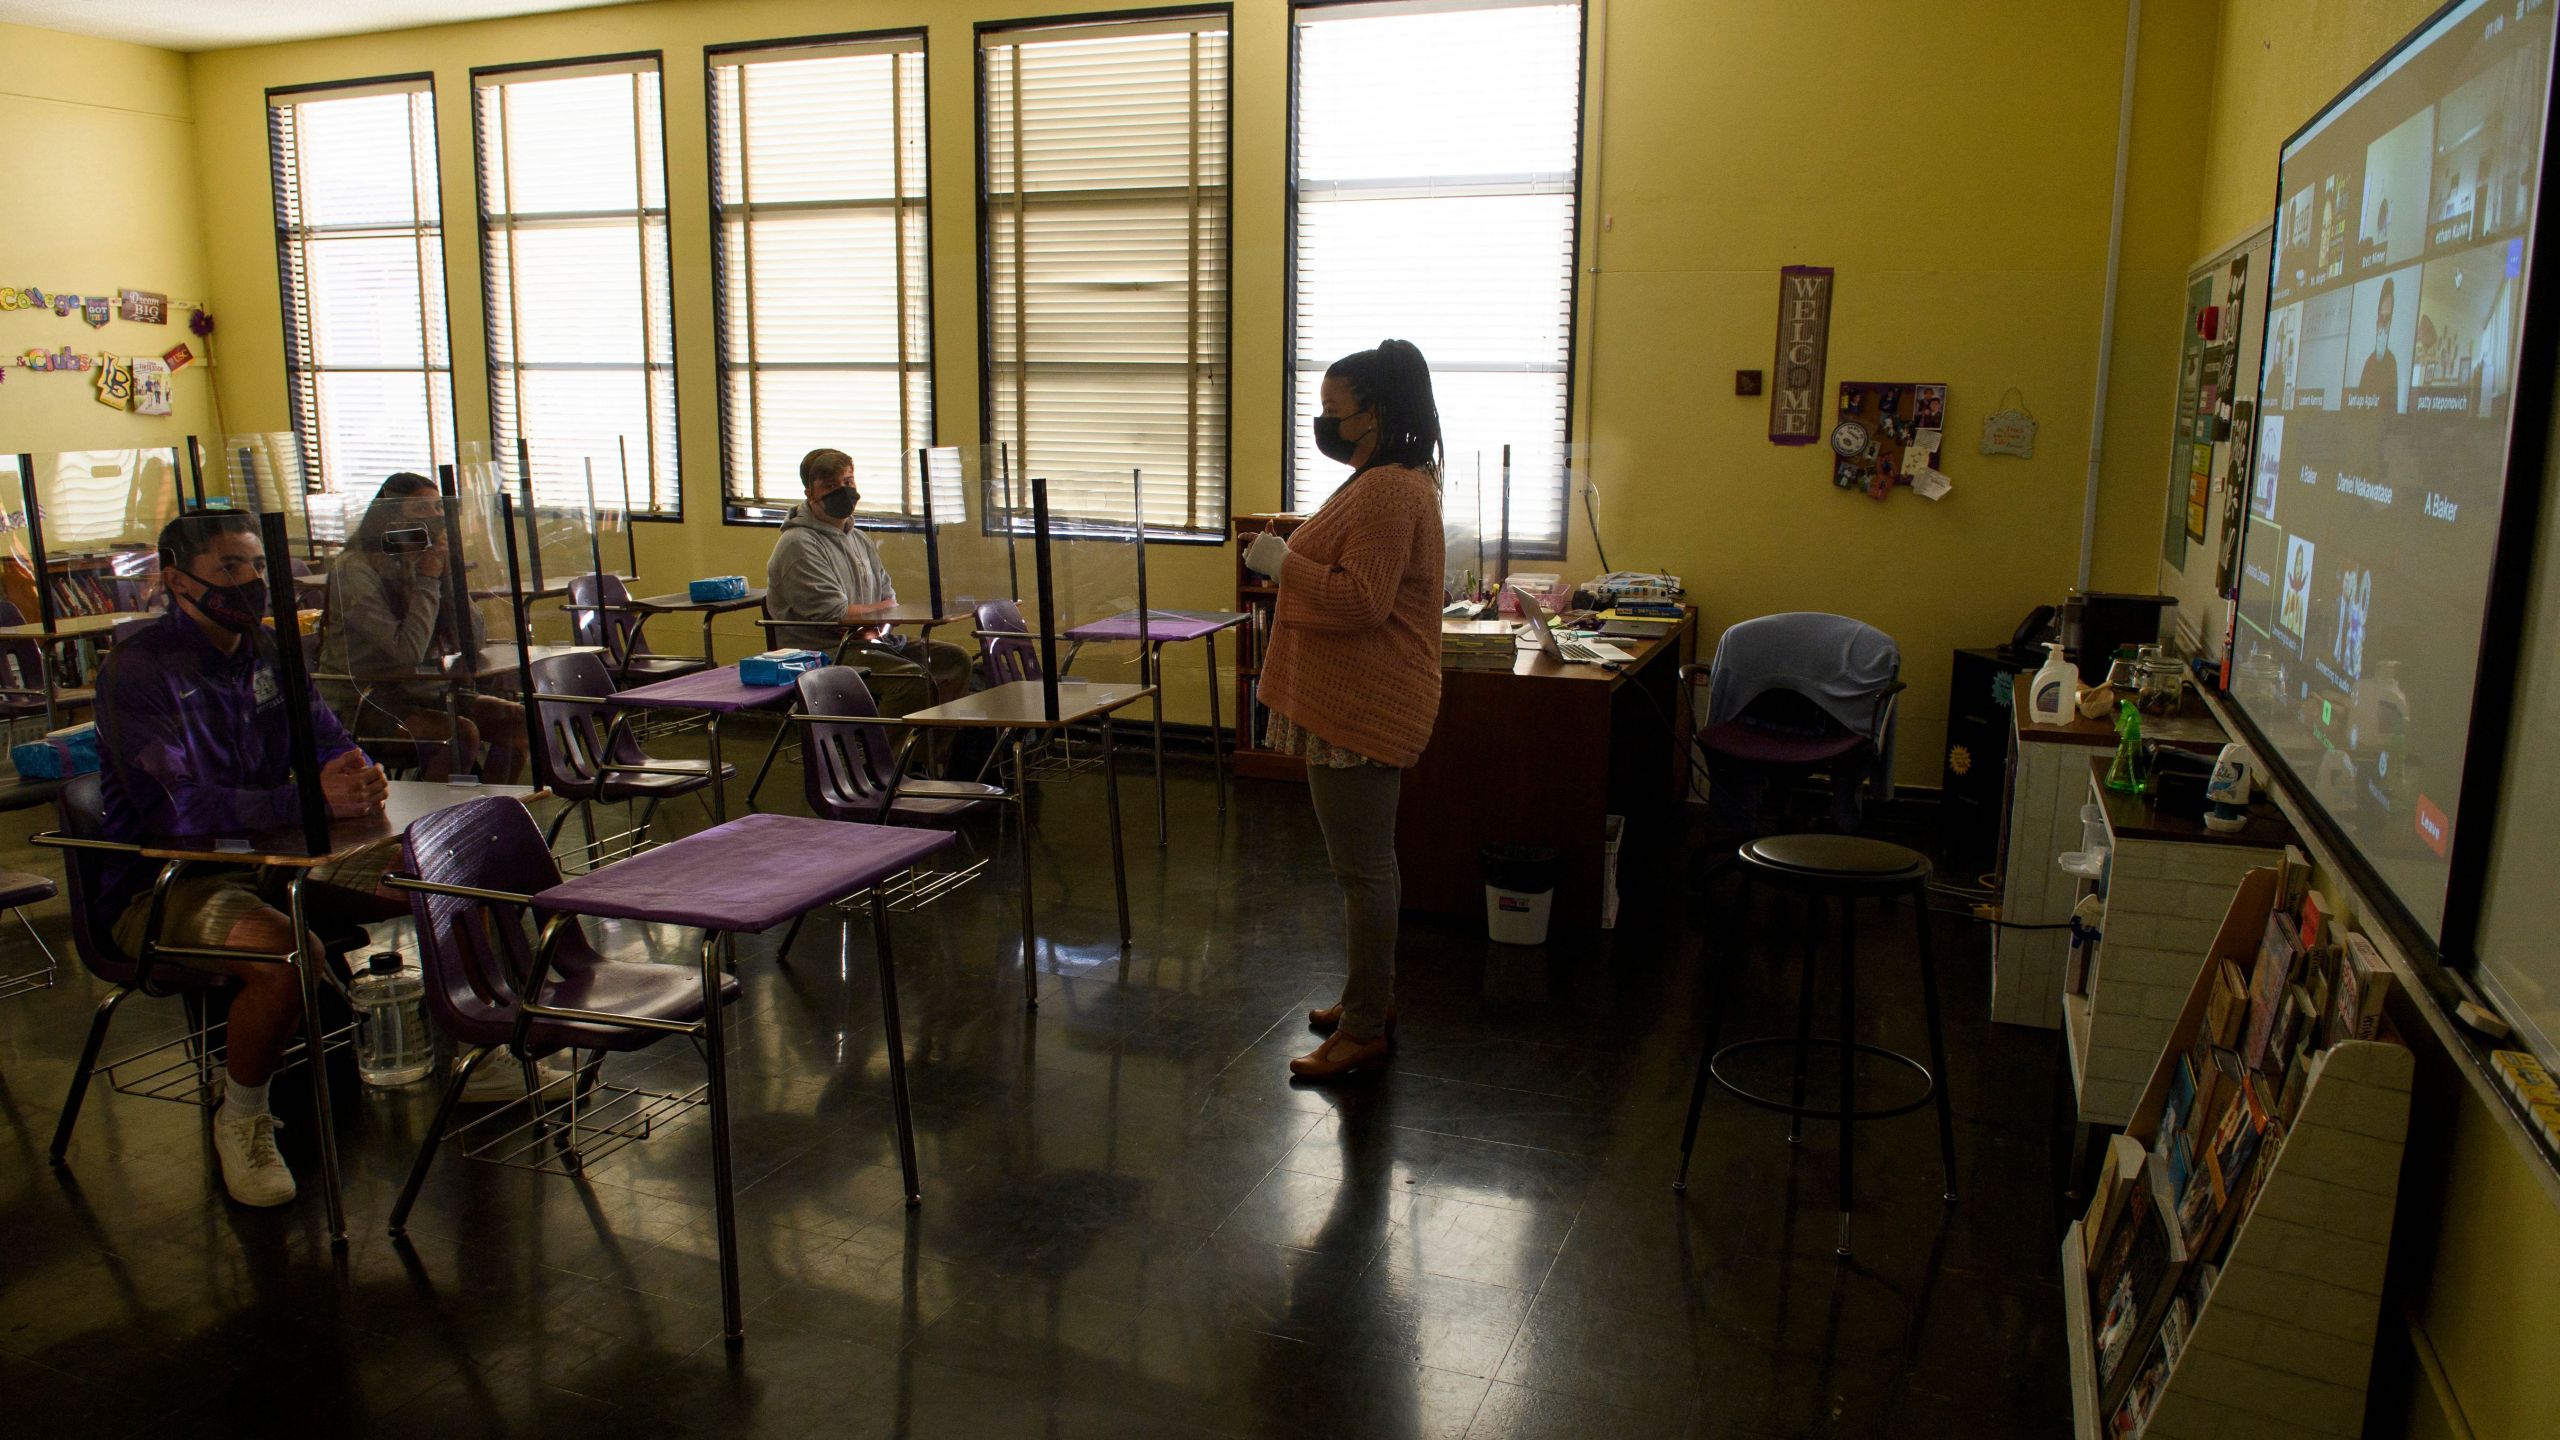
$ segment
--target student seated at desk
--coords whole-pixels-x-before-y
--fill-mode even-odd
[[[295,824],[301,811],[291,774],[288,724],[270,631],[265,556],[251,516],[217,513],[180,518],[162,530],[159,555],[172,609],[118,642],[101,667],[97,683],[104,832],[111,840],[141,845],[181,837],[240,837]],[[294,1199],[296,1185],[276,1149],[266,1086],[301,1025],[301,985],[287,964],[166,958],[163,963],[217,971],[239,983],[228,1013],[227,1087],[212,1128],[226,1188],[242,1204],[276,1207]],[[284,908],[288,874],[256,867],[194,864],[169,887],[158,943],[288,954],[297,941]],[[389,918],[406,910],[398,898],[380,891],[380,877],[396,862],[396,838],[310,872],[304,884],[306,914],[353,922]],[[385,775],[350,740],[334,715],[315,698],[309,703],[323,790],[333,816],[354,819],[381,810],[388,792]],[[103,867],[96,918],[125,952],[138,957],[145,940],[158,861],[118,854]]]
[[[889,611],[898,603],[894,583],[873,541],[853,524],[859,498],[853,460],[842,451],[822,448],[809,452],[799,465],[806,501],[790,510],[767,563],[767,608],[775,619],[811,622],[806,628],[775,627],[771,644],[811,649],[833,655],[850,625],[857,639],[921,666],[927,677],[873,670],[868,679],[884,714],[898,715],[957,698],[969,690],[970,668],[968,653],[950,644],[924,640],[860,622]]]
[[[484,780],[513,783],[527,750],[525,710],[515,702],[472,692],[467,674],[446,682],[393,678],[421,670],[445,655],[475,651],[485,638],[477,616],[467,606],[455,617],[446,578],[452,564],[441,499],[433,481],[405,471],[387,479],[333,567],[321,641],[319,690],[353,733],[418,744],[423,779],[443,780],[453,772],[456,753],[477,759]]]

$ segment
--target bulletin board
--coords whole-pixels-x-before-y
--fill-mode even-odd
[[[1859,492],[1881,502],[1896,488],[1936,475],[1945,421],[1946,387],[1943,383],[1910,382],[1844,382],[1839,386],[1837,415],[1831,434],[1834,486]]]
[[[2179,368],[2162,516],[2159,592],[2177,598],[2174,621],[2190,653],[2219,657],[2227,641],[2228,592],[2253,436],[2266,307],[2264,297],[2271,259],[2272,226],[2263,226],[2196,265],[2189,273],[2182,314]]]

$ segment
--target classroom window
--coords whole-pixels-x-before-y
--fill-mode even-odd
[[[1125,514],[1129,472],[1141,472],[1148,533],[1168,537],[1224,537],[1227,483],[1229,151],[1228,19],[1223,12],[1122,21],[999,28],[980,33],[986,454],[990,474],[1002,462],[1014,477],[1045,476],[1053,514],[1068,519]]]
[[[680,518],[673,327],[659,62],[650,56],[473,73],[491,401],[491,432],[500,468],[512,485],[519,439],[529,452],[536,504],[573,506],[585,503],[587,462],[593,460],[599,506],[624,508],[624,463],[628,466],[628,507],[634,514]]]
[[[392,472],[432,474],[456,454],[432,81],[422,76],[270,94],[268,117],[286,378],[307,484],[315,493],[311,522],[324,539],[338,538],[344,505],[318,502],[320,494],[359,504]]]
[[[1318,506],[1349,473],[1316,452],[1311,433],[1323,372],[1334,360],[1390,337],[1413,340],[1431,363],[1454,497],[1471,491],[1480,455],[1488,504],[1498,508],[1500,448],[1512,446],[1512,527],[1515,554],[1560,556],[1566,530],[1582,56],[1581,4],[1484,0],[1420,5],[1394,1],[1298,7],[1294,21],[1290,415],[1287,506],[1301,512]]]
[[[798,461],[815,447],[843,449],[857,462],[864,516],[903,517],[922,513],[913,453],[933,442],[924,36],[905,35],[826,42],[785,43],[714,52],[709,58],[715,304],[718,319],[724,506],[728,519],[775,524],[802,495]]]

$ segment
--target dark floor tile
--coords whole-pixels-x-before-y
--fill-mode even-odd
[[[1977,935],[1942,934],[1960,1201],[1943,1203],[1936,1128],[1926,1112],[1860,1127],[1853,1259],[1838,1260],[1837,1132],[1819,1123],[1789,1146],[1784,1120],[1718,1093],[1702,1113],[1687,1192],[1670,1191],[1713,969],[1731,976],[1723,1038],[1786,1031],[1797,992],[1783,916],[1684,911],[1679,876],[1637,877],[1618,931],[1491,947],[1472,919],[1407,916],[1399,954],[1400,1052],[1386,1071],[1340,1087],[1289,1084],[1285,1061],[1315,1044],[1303,1012],[1340,994],[1339,908],[1301,789],[1241,782],[1220,819],[1201,764],[1174,758],[1171,846],[1147,845],[1143,779],[1129,777],[1132,948],[1118,946],[1094,776],[1040,786],[1038,1009],[1026,1011],[1009,875],[895,923],[921,1205],[905,1203],[869,938],[812,922],[784,964],[774,933],[740,945],[742,1000],[727,1013],[744,1341],[723,1336],[708,1116],[697,1110],[567,1181],[440,1155],[399,1244],[382,1228],[431,1118],[434,1086],[378,1091],[335,1077],[351,1235],[340,1252],[325,1233],[308,1086],[277,1090],[302,1200],[266,1213],[224,1200],[199,1111],[94,1091],[63,1170],[42,1160],[77,1040],[103,990],[84,974],[0,1006],[0,1389],[19,1398],[15,1429],[56,1433],[660,1436],[1874,1436],[2057,1433],[2068,1408],[2055,1260],[2052,1039],[1987,1024]],[[1916,968],[1903,916],[1863,917],[1861,1036],[1918,1052]],[[669,1042],[609,1062],[614,1083],[689,1090],[704,1073],[692,1048]],[[695,963],[684,932],[616,924],[607,938],[677,966]],[[174,1032],[175,1005],[137,1000],[118,1021],[118,1048]],[[23,840],[33,824],[0,816],[0,864],[50,868]],[[675,806],[662,832],[700,829],[704,816]],[[49,936],[64,933],[59,902],[31,912]]]

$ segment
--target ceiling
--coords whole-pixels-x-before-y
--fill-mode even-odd
[[[0,22],[111,39],[182,51],[195,51],[474,21],[619,4],[626,0],[338,0],[335,4],[308,0],[0,0]]]

